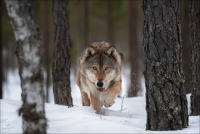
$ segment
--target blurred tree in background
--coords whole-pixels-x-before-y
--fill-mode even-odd
[[[114,44],[114,40],[113,35],[114,35],[113,30],[113,23],[114,25],[113,20],[113,5],[114,5],[113,1],[109,0],[108,2],[107,0],[107,32],[108,38],[107,36],[108,41],[112,44]]]
[[[0,69],[0,99],[4,98],[3,97],[3,71],[2,56],[2,47],[3,49],[2,44],[2,31],[3,33],[2,29],[0,32],[0,42],[1,40],[0,47],[0,66],[1,64]],[[1,6],[0,16],[2,16],[2,12],[3,10],[2,9],[3,5],[3,1],[1,1],[0,5],[1,3],[0,7]],[[0,20],[0,28],[1,30],[2,28],[2,23]]]
[[[46,102],[49,102],[49,88],[52,82],[51,69],[52,62],[53,58],[53,42],[54,37],[53,26],[52,7],[52,2],[49,0],[50,1],[38,0],[33,0],[35,1],[30,1],[33,8],[33,16],[38,22],[41,30],[40,31],[41,39],[42,49],[40,50],[43,54],[42,57],[42,61],[45,73],[44,86],[45,91],[46,95]],[[43,15],[40,15],[41,14]]]
[[[88,0],[84,0],[84,9],[83,14],[84,12],[83,18],[84,22],[83,31],[84,38],[83,41],[84,39],[84,44],[82,46],[84,47],[81,49],[83,52],[84,48],[86,48],[89,44],[89,4]]]
[[[181,14],[182,12],[181,21],[181,27],[182,45],[183,50],[182,54],[183,58],[183,69],[185,77],[185,83],[184,81],[185,89],[186,93],[190,93],[191,92],[190,75],[190,54],[191,50],[190,45],[189,26],[189,4],[188,0],[182,0],[181,3]]]
[[[4,98],[6,92],[7,92],[5,88],[7,84],[8,78],[8,74],[9,72],[13,72],[18,66],[17,65],[17,60],[15,54],[14,54],[16,50],[16,45],[12,28],[10,24],[8,19],[8,15],[6,9],[5,3],[1,0],[1,36],[1,57],[0,55],[1,61],[1,66],[0,70],[1,74],[1,82],[2,84],[0,86],[1,91],[0,91],[2,94],[2,98]],[[20,83],[19,84],[20,86]]]
[[[71,62],[70,59],[70,49],[71,45],[69,29],[69,23],[68,4],[68,0],[52,0],[53,4],[53,10],[54,30],[55,35],[54,42],[54,57],[52,70],[53,78],[53,85],[54,99],[56,104],[66,105],[72,108],[73,104],[71,93],[70,73]]]
[[[191,84],[192,88],[191,101],[191,115],[196,116],[196,115],[200,115],[200,15],[200,1],[198,0],[189,0],[189,5],[190,13],[189,11],[190,17],[190,22],[189,20],[190,26],[190,37],[191,43],[190,41],[191,49]]]
[[[137,96],[139,91],[141,90],[141,79],[142,69],[140,62],[142,58],[139,58],[143,55],[141,55],[142,51],[141,52],[142,45],[139,43],[141,43],[139,40],[142,35],[140,34],[139,30],[142,29],[139,24],[142,23],[142,20],[140,16],[139,15],[139,5],[140,1],[134,0],[130,0],[129,3],[129,45],[130,69],[130,84],[128,90],[128,96],[131,97]]]

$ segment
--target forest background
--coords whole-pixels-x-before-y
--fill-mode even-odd
[[[124,94],[131,97],[139,95],[139,91],[142,89],[143,65],[143,47],[142,43],[143,37],[143,21],[142,0],[134,0],[130,1],[126,0],[91,0],[87,1],[81,0],[70,0],[68,5],[69,9],[69,19],[70,27],[71,47],[70,51],[71,59],[71,75],[75,77],[77,76],[78,68],[78,63],[79,57],[84,48],[90,43],[94,41],[100,41],[102,40],[107,41],[115,45],[118,50],[124,54],[124,70],[130,73],[125,73],[127,83],[128,91]],[[39,30],[41,37],[41,49],[44,74],[44,86],[46,97],[46,102],[49,102],[49,92],[53,92],[52,85],[52,66],[53,60],[54,38],[54,28],[52,12],[52,0],[36,0],[31,2],[30,0],[33,11],[33,16],[39,26]],[[14,35],[8,17],[4,2],[1,0],[1,32],[0,39],[1,43],[0,48],[1,55],[0,59],[0,89],[0,98],[6,98],[6,85],[8,81],[8,74],[18,70],[17,59],[15,55],[16,45]],[[186,93],[190,93],[190,55],[189,32],[189,9],[187,0],[181,0],[181,22],[183,54],[183,69],[185,77],[185,85]],[[73,82],[75,79],[71,79]],[[20,85],[20,80],[18,84]]]

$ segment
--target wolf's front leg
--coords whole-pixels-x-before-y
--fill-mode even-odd
[[[78,77],[76,79],[77,84],[79,87],[81,93],[82,99],[82,105],[85,106],[90,106],[90,101],[87,93],[83,91],[85,89],[83,88],[87,86],[84,85],[84,82],[80,82],[84,80],[83,76],[79,73]]]
[[[85,106],[90,106],[90,101],[88,97],[87,93],[83,92],[85,91],[80,90],[82,98],[82,105]]]
[[[107,108],[111,106],[115,103],[115,100],[116,96],[120,94],[122,88],[121,85],[121,81],[119,82],[117,82],[111,86],[108,90],[108,92],[105,98],[104,102],[104,106]]]
[[[100,103],[100,96],[99,95],[95,95],[90,92],[90,99],[93,109],[96,110],[97,115],[98,114],[103,114],[101,108],[103,105],[104,104]]]

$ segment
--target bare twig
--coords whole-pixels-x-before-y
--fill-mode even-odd
[[[125,110],[126,109],[128,108],[123,109],[123,102],[125,95],[124,95],[122,99],[121,106],[121,110],[119,110],[120,112]]]

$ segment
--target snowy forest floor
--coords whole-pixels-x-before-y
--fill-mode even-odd
[[[200,120],[199,116],[189,116],[189,127],[182,130],[174,131],[146,131],[145,128],[146,120],[145,101],[145,97],[136,97],[134,98],[125,98],[123,102],[123,111],[121,111],[121,104],[122,98],[117,98],[115,103],[112,107],[108,109],[104,108],[103,109],[106,115],[101,115],[96,114],[92,107],[75,106],[71,108],[64,106],[52,104],[46,104],[46,115],[48,122],[48,127],[47,132],[50,133],[182,133],[199,133],[199,120]],[[22,133],[22,119],[18,116],[17,111],[20,107],[22,103],[21,101],[3,99],[1,101],[1,133]],[[188,94],[187,97],[189,99],[190,94]]]
[[[48,127],[47,132],[59,134],[60,133],[154,133],[162,133],[166,134],[171,133],[181,133],[195,134],[200,133],[200,116],[189,116],[189,126],[183,130],[171,131],[146,131],[146,108],[144,91],[145,89],[144,84],[142,85],[143,89],[143,93],[140,93],[141,97],[126,98],[125,96],[124,100],[122,98],[116,98],[114,105],[108,109],[104,108],[101,109],[105,112],[105,115],[101,115],[96,114],[94,110],[89,106],[85,107],[81,106],[80,92],[76,84],[73,81],[71,84],[72,88],[72,92],[73,102],[75,106],[71,108],[65,106],[57,105],[53,104],[53,92],[50,92],[50,103],[45,104],[46,115]],[[22,133],[22,120],[17,111],[21,107],[22,103],[20,100],[21,98],[20,80],[19,79],[18,70],[8,74],[8,83],[5,85],[4,83],[4,99],[0,100],[0,104],[1,108],[0,113],[0,134],[9,133]],[[187,94],[188,104],[188,111],[190,114],[190,94]],[[123,89],[126,89],[127,82],[126,78],[122,78],[125,79],[123,85]],[[122,77],[127,76],[128,72],[124,72],[126,73]],[[75,79],[72,75],[71,80]],[[122,99],[124,104],[122,106]],[[122,97],[124,94],[122,92]],[[121,111],[119,110],[124,109]]]

